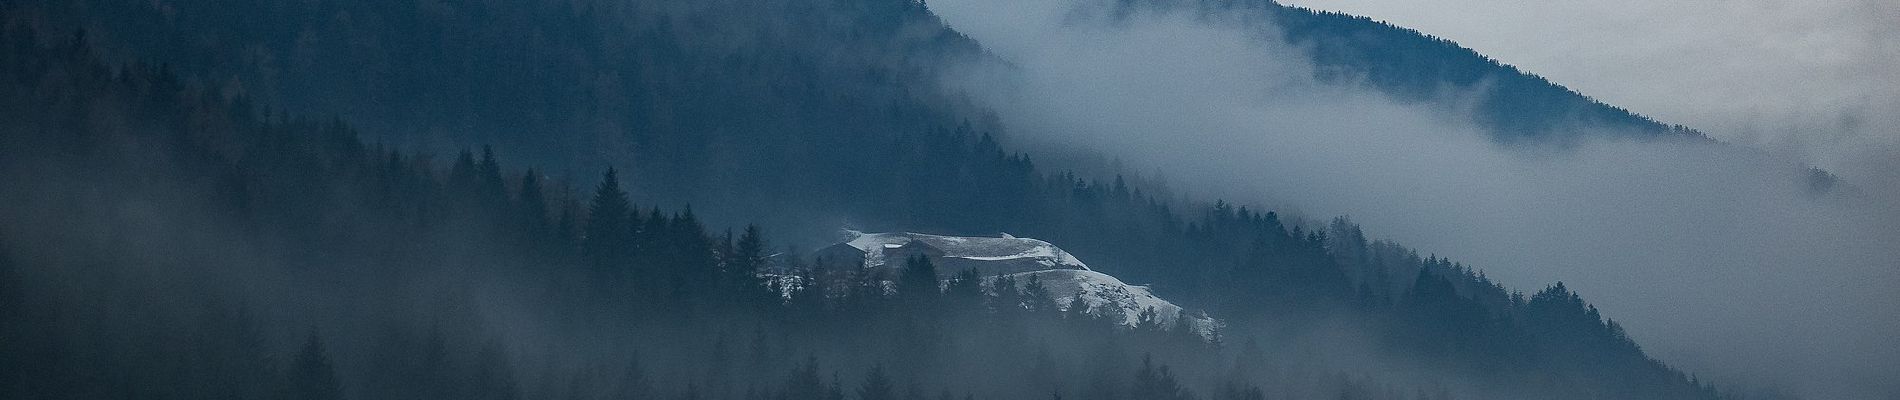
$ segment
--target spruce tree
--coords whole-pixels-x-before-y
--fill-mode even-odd
[[[523,175],[516,200],[522,228],[532,235],[542,235],[548,228],[548,204],[544,192],[544,188],[536,171],[529,169]]]
[[[1052,315],[1059,310],[1058,305],[1046,286],[1041,280],[1039,274],[1031,274],[1022,287],[1022,299],[1024,307],[1030,312],[1039,314]]]
[[[619,286],[620,270],[627,267],[631,254],[630,250],[634,244],[631,235],[630,218],[633,211],[626,193],[620,188],[616,170],[610,167],[605,173],[588,206],[588,218],[582,241],[582,255],[590,267],[590,277],[598,287],[615,288]]]
[[[722,277],[723,283],[735,296],[737,300],[756,306],[776,304],[776,293],[761,289],[757,275],[764,272],[767,262],[765,253],[767,245],[760,228],[755,225],[748,225],[738,240],[731,247],[731,254],[725,264],[726,268]]]
[[[1204,343],[1206,339],[1201,334],[1195,323],[1195,318],[1186,310],[1184,309],[1176,312],[1170,327],[1167,332],[1169,337],[1176,342],[1188,344],[1197,344]]]
[[[1074,323],[1078,323],[1092,319],[1094,315],[1089,304],[1083,298],[1079,292],[1075,296],[1071,297],[1067,306],[1063,309],[1064,319]]]
[[[900,276],[898,291],[900,295],[906,298],[922,301],[933,299],[940,293],[937,271],[933,261],[928,256],[918,255],[909,258]]]
[[[1164,330],[1157,311],[1153,306],[1148,306],[1137,314],[1137,323],[1135,327],[1137,330],[1145,332],[1159,332]]]
[[[1137,371],[1132,389],[1129,397],[1133,399],[1146,400],[1189,400],[1193,398],[1179,383],[1168,366],[1153,364],[1152,355],[1144,355],[1141,368]]]
[[[476,165],[477,193],[485,205],[494,205],[506,203],[506,189],[501,172],[501,168],[492,147],[488,145],[483,145],[480,163]]]
[[[761,229],[756,225],[748,225],[733,248],[735,264],[733,270],[738,276],[749,277],[757,273],[765,266],[765,250],[766,246]]]
[[[984,292],[982,286],[982,278],[974,268],[965,270],[954,275],[945,286],[944,293],[948,298],[957,303],[957,307],[966,307],[970,309],[980,306],[984,297]],[[1010,290],[1013,296],[1014,290]]]
[[[470,151],[464,149],[458,153],[456,160],[451,167],[448,179],[448,187],[451,194],[466,202],[467,198],[475,192],[479,181],[480,172],[473,155]]]

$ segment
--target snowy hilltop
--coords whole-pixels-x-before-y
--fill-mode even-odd
[[[894,233],[866,233],[846,230],[843,241],[815,251],[811,257],[814,263],[829,268],[898,269],[911,257],[922,256],[933,259],[942,280],[964,271],[975,270],[992,285],[998,277],[1008,277],[1019,286],[1036,278],[1060,304],[1069,305],[1078,295],[1094,314],[1120,319],[1123,325],[1138,325],[1143,311],[1152,310],[1158,322],[1173,325],[1177,317],[1193,318],[1188,323],[1204,336],[1212,336],[1220,323],[1201,313],[1188,310],[1154,295],[1147,286],[1127,284],[1113,276],[1092,270],[1078,258],[1046,241],[1000,234],[996,237],[964,237],[902,232]]]
[[[997,237],[965,237],[933,235],[916,233],[865,233],[846,230],[846,241],[820,249],[814,253],[814,259],[831,266],[860,266],[868,268],[887,266],[899,267],[909,257],[920,255],[932,257],[946,274],[975,268],[982,276],[1060,269],[1089,270],[1087,266],[1070,254],[1045,241],[1001,234]]]

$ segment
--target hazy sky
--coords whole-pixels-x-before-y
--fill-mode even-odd
[[[1497,0],[1285,0],[1289,4],[1366,16],[1445,38],[1607,102],[1672,123],[1686,124],[1722,140],[1763,148],[1820,165],[1868,185],[1900,185],[1900,105],[1900,0],[1687,0],[1525,1]]]
[[[1302,212],[1315,218],[1347,214],[1365,225],[1368,234],[1468,263],[1515,289],[1531,291],[1561,280],[1621,322],[1651,354],[1731,389],[1770,387],[1815,398],[1888,398],[1900,392],[1889,371],[1900,370],[1900,347],[1892,346],[1892,332],[1900,328],[1900,245],[1900,210],[1896,210],[1893,186],[1862,179],[1865,196],[1815,197],[1805,191],[1799,167],[1724,145],[1597,140],[1560,152],[1501,148],[1467,118],[1442,106],[1394,103],[1381,94],[1316,82],[1303,52],[1268,35],[1255,22],[1175,13],[1141,13],[1124,22],[1107,22],[1096,0],[934,0],[931,9],[1010,64],[951,78],[996,110],[1014,137],[1034,147],[1087,147],[1122,159],[1140,170],[1157,169],[1192,192]],[[1796,107],[1798,100],[1762,101],[1749,108],[1679,107],[1741,131],[1776,132],[1776,120],[1858,115],[1887,127],[1895,117],[1848,107]],[[1877,146],[1843,146],[1834,153],[1866,158],[1834,164],[1874,171],[1896,159],[1868,156]],[[1834,100],[1844,96],[1763,74],[1749,79],[1780,81],[1790,93]],[[1892,139],[1863,129],[1835,135],[1878,144]],[[1689,67],[1660,65],[1655,73],[1695,75]],[[1754,124],[1721,120],[1721,115],[1756,116]]]

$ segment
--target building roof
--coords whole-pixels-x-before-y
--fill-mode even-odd
[[[897,249],[909,245],[921,245],[941,252],[944,257],[978,261],[989,261],[1005,263],[1033,263],[1042,265],[1045,269],[1077,269],[1088,270],[1087,266],[1070,254],[1045,241],[1010,236],[998,237],[973,237],[945,236],[906,232],[888,233],[867,233],[847,231],[850,240],[840,243],[864,252],[867,256],[867,266],[876,267],[886,262],[884,252],[888,249]]]

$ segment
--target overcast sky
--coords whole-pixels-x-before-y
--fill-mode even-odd
[[[1595,1],[1447,0],[1283,0],[1289,4],[1366,16],[1448,39],[1601,100],[1671,123],[1687,124],[1721,140],[1763,148],[1823,166],[1864,185],[1900,186],[1900,104],[1900,0],[1601,0]]]

